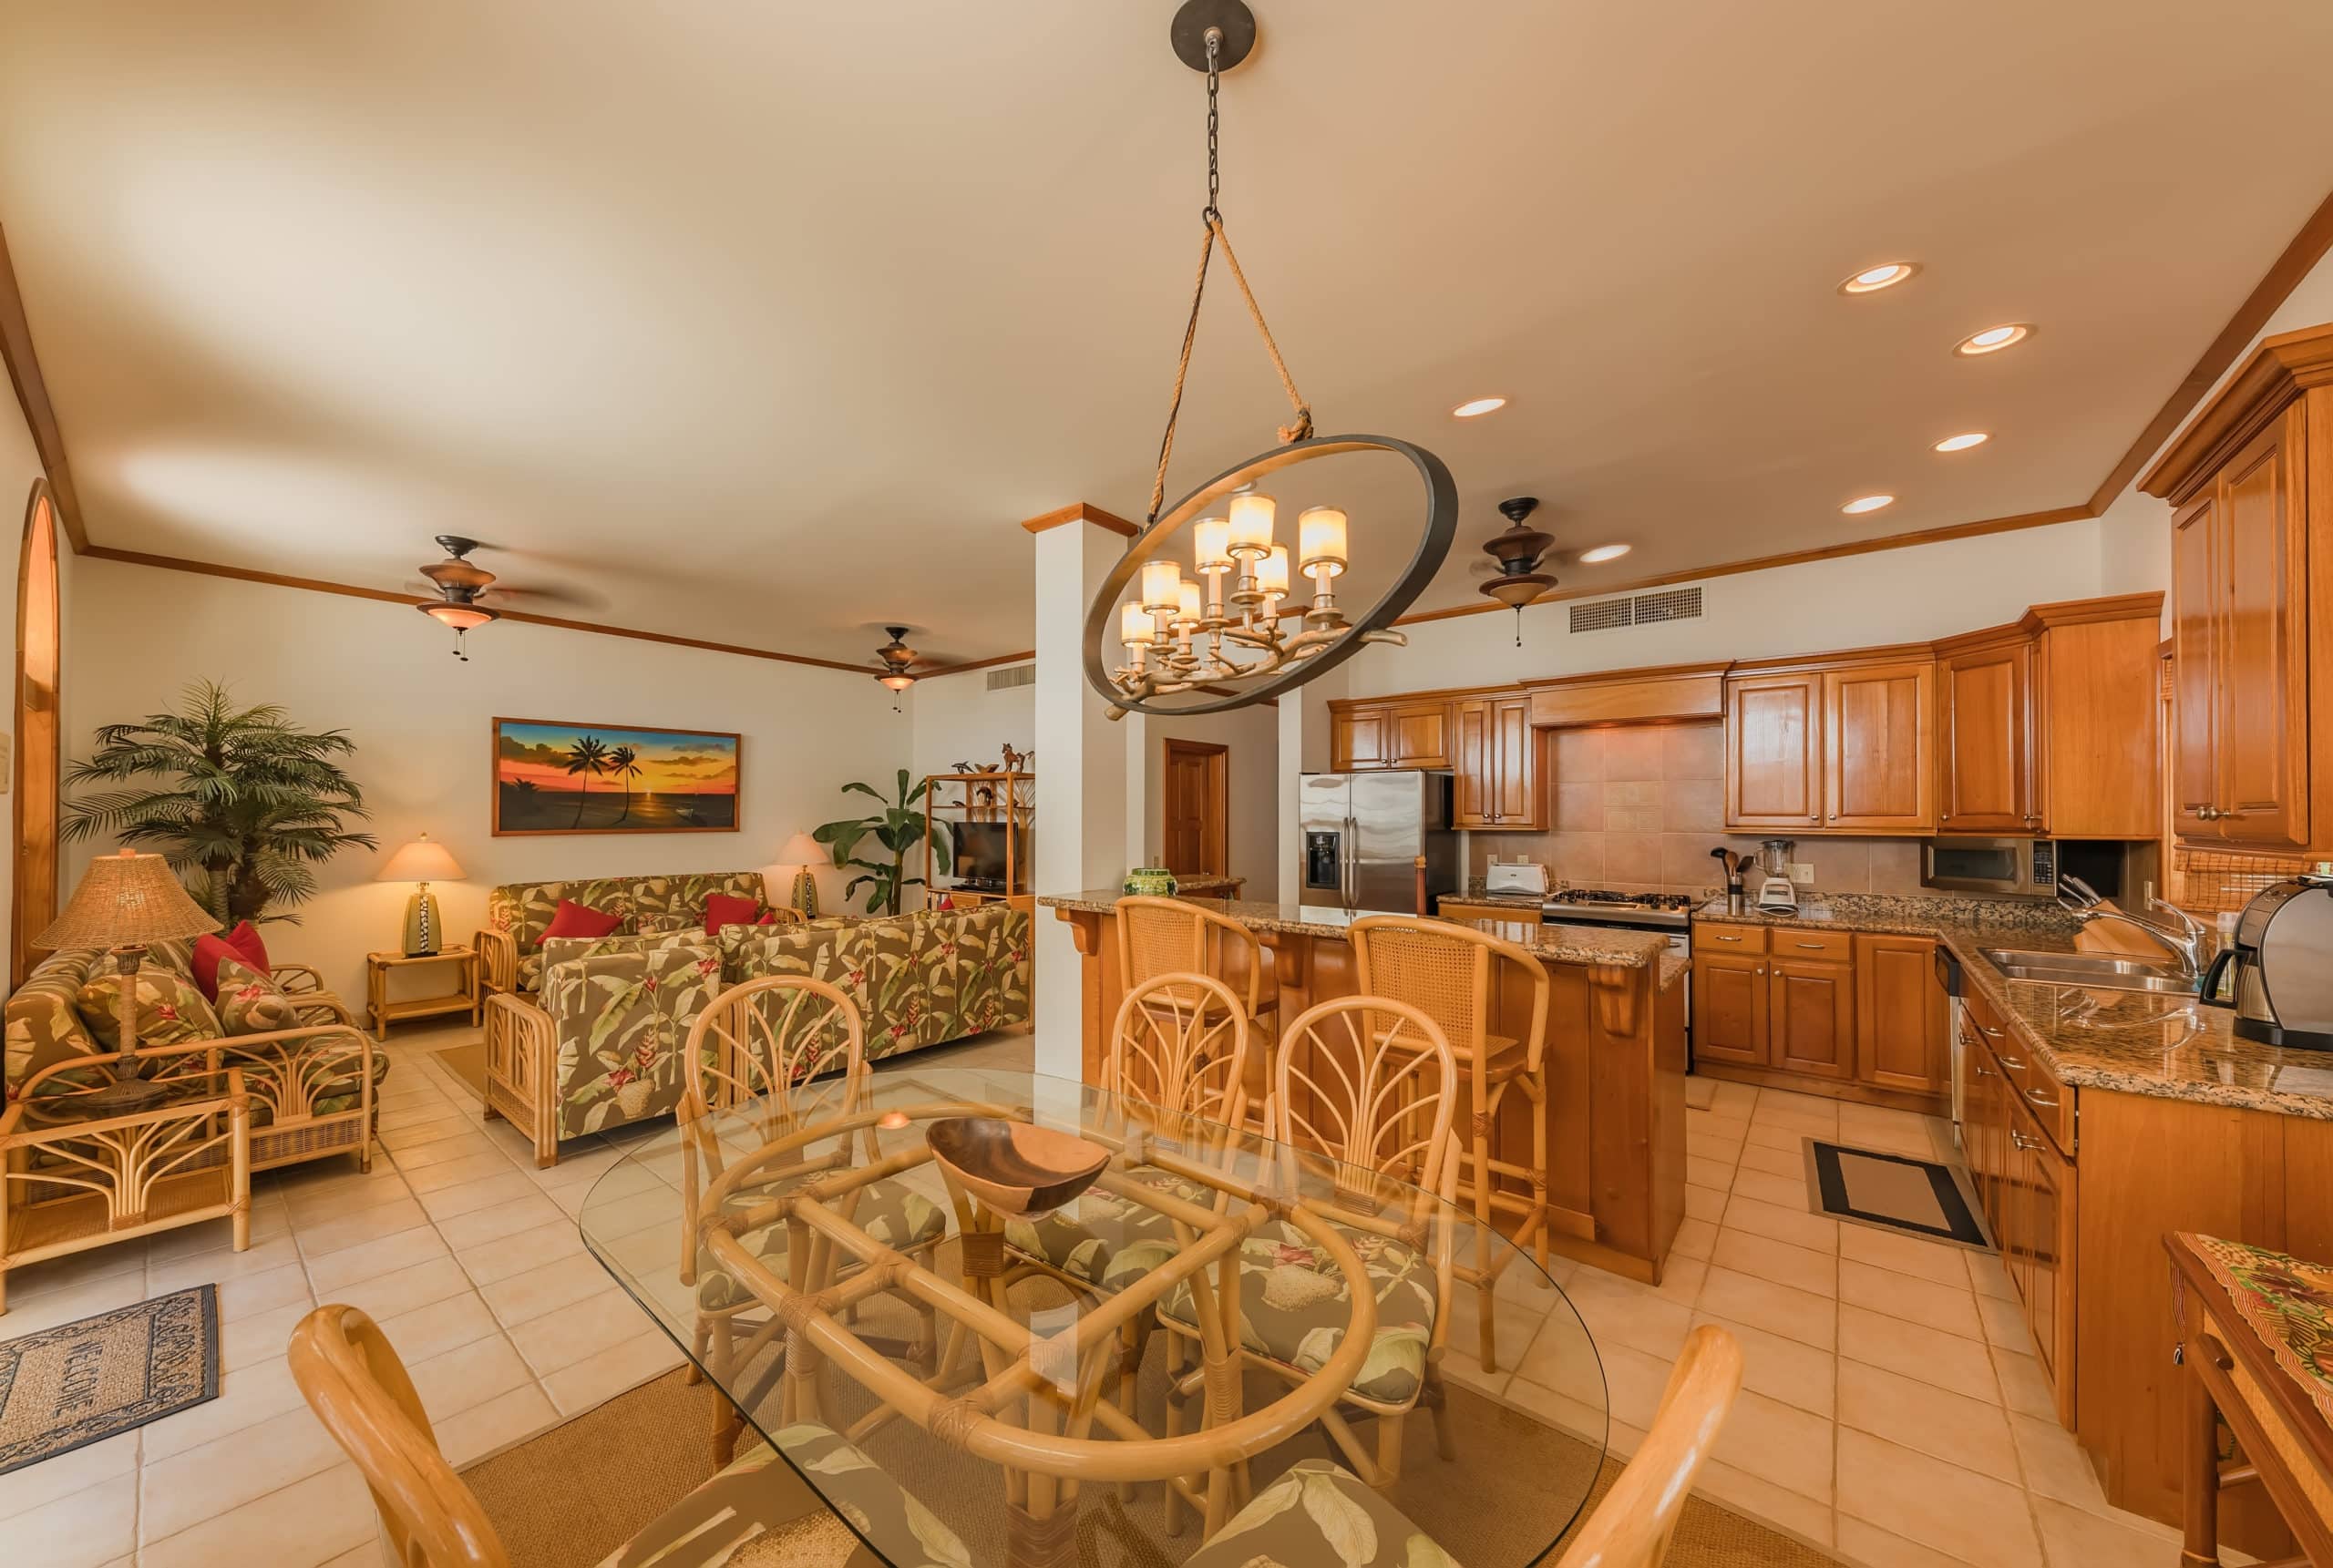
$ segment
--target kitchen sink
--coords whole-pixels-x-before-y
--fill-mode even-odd
[[[2033,951],[1986,947],[1978,952],[2009,979],[2071,986],[2191,996],[2196,989],[2196,980],[2182,974],[2175,966],[2136,958],[2091,953]]]

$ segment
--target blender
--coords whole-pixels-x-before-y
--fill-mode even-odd
[[[1757,860],[1761,872],[1754,905],[1759,911],[1783,914],[1794,914],[1799,907],[1795,886],[1790,879],[1788,868],[1794,847],[1794,840],[1774,838],[1762,841]]]

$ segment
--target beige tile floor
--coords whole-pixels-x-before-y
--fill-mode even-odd
[[[546,1172],[507,1123],[480,1124],[474,1098],[432,1056],[462,1030],[399,1035],[382,1108],[382,1153],[366,1176],[340,1161],[262,1176],[256,1192],[252,1246],[235,1255],[220,1223],[17,1272],[0,1334],[13,1336],[210,1279],[221,1284],[222,1389],[216,1401],[0,1480],[0,1556],[48,1568],[377,1567],[373,1511],[360,1479],[298,1399],[283,1353],[291,1327],[318,1300],[350,1301],[376,1316],[407,1359],[442,1443],[457,1463],[536,1431],[679,1363],[679,1353],[583,1251],[572,1220],[592,1182],[622,1157],[625,1138],[590,1140]],[[1581,1265],[1553,1269],[1601,1355],[1601,1390],[1544,1283],[1511,1269],[1498,1307],[1502,1372],[1489,1377],[1461,1349],[1474,1342],[1472,1298],[1457,1304],[1452,1372],[1516,1405],[1576,1426],[1608,1396],[1615,1446],[1631,1450],[1688,1330],[1704,1321],[1727,1326],[1748,1350],[1747,1383],[1701,1490],[1865,1568],[2149,1568],[2178,1560],[2174,1532],[2109,1508],[2071,1440],[2055,1423],[1995,1259],[1826,1219],[1809,1210],[1801,1143],[1810,1134],[1927,1155],[1941,1125],[1906,1114],[1694,1080],[1688,1214],[1666,1281],[1657,1291]],[[954,1061],[1026,1064],[1025,1035],[953,1047]]]

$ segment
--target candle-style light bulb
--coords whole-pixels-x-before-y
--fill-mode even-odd
[[[1178,609],[1180,601],[1181,569],[1178,562],[1172,559],[1155,559],[1145,564],[1141,569],[1140,603],[1145,610],[1155,614],[1170,614]]]
[[[1229,552],[1230,527],[1228,520],[1222,518],[1208,518],[1197,520],[1193,528],[1195,568],[1200,574],[1214,575],[1230,571],[1235,564]]]
[[[1156,630],[1154,617],[1140,603],[1129,601],[1122,608],[1121,623],[1121,643],[1127,648],[1144,648],[1155,645],[1156,639]]]
[[[1229,506],[1228,549],[1233,556],[1254,559],[1263,558],[1271,548],[1276,504],[1272,497],[1256,492],[1233,497]]]
[[[1288,548],[1283,546],[1273,546],[1257,566],[1257,581],[1259,590],[1266,595],[1277,598],[1286,596],[1290,587],[1290,559]]]
[[[1348,562],[1348,516],[1341,508],[1322,506],[1309,508],[1300,516],[1300,559],[1302,571],[1319,580],[1343,573]]]
[[[1198,583],[1185,579],[1178,584],[1178,603],[1171,623],[1177,630],[1187,630],[1197,626],[1202,617],[1203,600]]]

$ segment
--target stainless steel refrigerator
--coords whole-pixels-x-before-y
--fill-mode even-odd
[[[1433,913],[1436,896],[1459,891],[1458,835],[1451,828],[1453,780],[1450,773],[1399,770],[1302,775],[1299,807],[1302,850],[1301,903],[1306,906],[1393,913]],[[1424,859],[1426,908],[1417,910],[1417,862]]]

